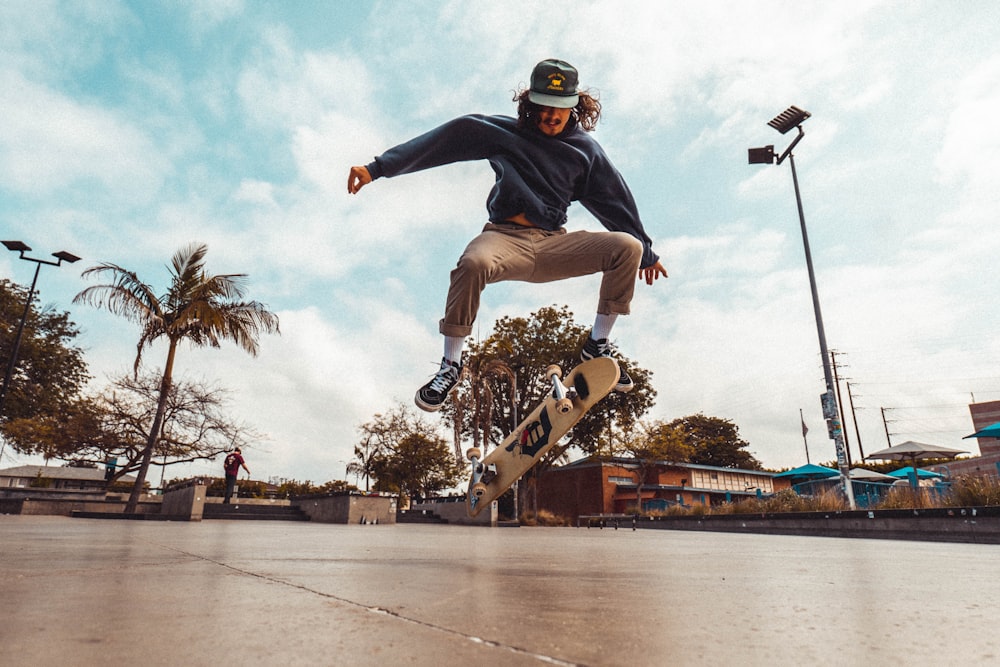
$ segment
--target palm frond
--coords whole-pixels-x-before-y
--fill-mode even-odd
[[[135,273],[114,264],[105,263],[82,271],[82,277],[110,275],[111,282],[86,288],[74,297],[73,303],[84,303],[101,308],[106,308],[113,313],[134,321],[141,321],[162,316],[159,300],[150,286],[140,280]]]

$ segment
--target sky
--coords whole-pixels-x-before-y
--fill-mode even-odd
[[[166,289],[171,255],[192,243],[207,243],[209,273],[248,273],[249,295],[280,316],[281,335],[263,337],[257,358],[226,342],[221,349],[179,349],[178,376],[228,388],[231,415],[263,436],[243,452],[255,479],[343,480],[361,425],[403,403],[434,373],[441,356],[440,320],[450,269],[483,224],[493,173],[485,162],[465,163],[375,182],[353,197],[346,193],[348,168],[461,114],[514,114],[513,96],[542,58],[562,58],[579,68],[581,85],[599,94],[605,110],[595,135],[626,180],[670,278],[651,286],[639,284],[630,316],[619,319],[612,338],[629,360],[651,371],[658,400],[646,419],[667,421],[695,413],[731,420],[763,466],[783,469],[837,458],[822,418],[823,368],[789,163],[749,166],[747,148],[790,143],[766,122],[792,104],[812,113],[794,154],[827,341],[836,356],[852,458],[910,439],[977,452],[967,403],[1000,399],[1000,314],[996,310],[1000,193],[1000,4],[991,1],[721,2],[430,2],[75,1],[11,0],[0,5],[0,237],[25,241],[39,258],[64,249],[83,258],[78,264],[43,268],[39,283],[41,304],[70,312],[97,389],[131,369],[139,333],[135,324],[71,299],[89,284],[79,273],[103,261],[127,267],[158,289]],[[580,325],[592,323],[600,276],[543,285],[508,283],[488,287],[474,335],[486,337],[499,317],[527,315],[546,305],[567,305]],[[0,276],[28,286],[35,265],[0,253]],[[167,479],[198,474],[221,475],[221,459],[167,470]],[[601,229],[577,203],[570,208],[569,229]],[[6,450],[0,467],[41,462]],[[143,355],[148,368],[163,367],[164,345]]]

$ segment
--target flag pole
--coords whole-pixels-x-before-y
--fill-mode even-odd
[[[802,410],[800,407],[800,418],[802,429],[802,433],[804,444],[807,461],[807,465],[811,463],[809,455],[808,445],[807,438],[808,428],[805,423]]]

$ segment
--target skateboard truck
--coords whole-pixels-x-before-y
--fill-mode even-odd
[[[553,397],[556,402],[555,408],[560,413],[565,414],[569,412],[573,409],[572,397],[575,392],[566,388],[561,382],[562,372],[560,366],[552,364],[546,370],[546,377],[550,378],[553,385]]]
[[[471,490],[473,507],[486,492],[486,485],[497,476],[496,464],[484,465],[481,460],[482,456],[481,450],[477,447],[472,447],[467,450],[466,455],[471,463],[472,471],[472,481]]]

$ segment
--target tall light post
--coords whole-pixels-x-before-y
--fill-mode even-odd
[[[775,155],[773,145],[748,149],[749,164],[780,164],[787,158],[790,164],[806,260],[825,379],[826,391],[821,397],[822,410],[827,423],[829,435],[835,444],[839,471],[850,509],[857,509],[851,482],[841,419],[837,404],[833,376],[822,317],[803,208],[792,150],[805,135],[801,125],[812,114],[792,105],[766,124],[784,135],[794,128],[798,130],[798,134],[780,156]]]
[[[60,266],[62,262],[73,263],[79,260],[80,258],[66,251],[60,251],[52,254],[58,261],[27,257],[24,253],[32,251],[30,247],[20,241],[2,241],[3,245],[10,251],[19,252],[19,258],[26,261],[34,262],[36,266],[33,279],[16,333],[13,345],[9,355],[7,366],[0,394],[0,416],[2,416],[5,400],[15,367],[23,332],[37,282],[40,269],[43,264],[53,266]],[[2,449],[0,449],[0,456],[2,456]]]

